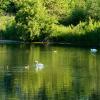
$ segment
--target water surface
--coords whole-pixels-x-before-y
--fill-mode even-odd
[[[28,45],[20,44],[22,45],[16,44],[2,44],[4,45],[0,45],[0,96],[1,100],[100,100],[100,54],[99,49],[97,53],[92,53],[90,52],[90,48],[76,48],[64,46],[53,46],[33,45]],[[40,70],[36,70],[36,66],[34,61],[38,61],[44,65],[44,68]]]

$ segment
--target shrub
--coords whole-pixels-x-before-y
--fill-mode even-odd
[[[100,45],[100,22],[98,21],[94,21],[94,20],[90,18],[89,21],[90,22],[81,22],[76,26],[71,25],[66,27],[57,25],[54,25],[52,28],[53,31],[50,38],[51,41],[56,42],[72,43],[74,44],[89,45]]]

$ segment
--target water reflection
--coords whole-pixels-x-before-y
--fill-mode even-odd
[[[95,54],[91,54],[90,49],[76,48],[72,48],[56,46],[52,46],[32,45],[12,45],[8,44],[10,45],[0,45],[0,96],[1,100],[52,100],[100,100],[100,73],[100,65],[99,61],[100,57],[100,54],[99,49]],[[36,64],[33,62],[36,61],[36,60],[43,63],[44,66],[42,70],[38,71],[36,71]]]

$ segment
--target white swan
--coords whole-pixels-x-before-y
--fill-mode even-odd
[[[90,50],[92,53],[96,53],[97,51],[97,49],[93,48],[94,49],[90,49]]]
[[[44,64],[40,63],[37,61],[35,61],[35,63],[36,71],[41,70],[44,68]]]

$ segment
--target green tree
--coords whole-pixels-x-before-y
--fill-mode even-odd
[[[49,18],[49,17],[41,0],[40,1],[36,0],[32,1],[33,0],[28,1],[30,0],[26,0],[26,2],[24,2],[24,6],[22,3],[21,7],[22,7],[17,13],[15,18],[16,22],[17,33],[20,39],[25,41],[27,40],[31,41],[35,39],[40,36],[41,36],[41,34],[45,35],[42,40],[47,36],[50,34],[49,29],[47,28],[51,28],[51,24],[54,23],[53,19]]]
[[[50,17],[54,17],[57,21],[61,21],[60,22],[64,20],[65,17],[69,15],[69,11],[68,0],[44,0],[44,3],[47,11]]]
[[[15,0],[1,0],[0,5],[0,9],[1,9],[6,13],[15,14],[18,10],[19,9],[18,4],[17,6]],[[18,1],[17,0],[17,2],[18,2]]]
[[[98,0],[87,0],[86,5],[87,3],[87,12],[88,16],[96,20],[100,20],[100,1]]]

